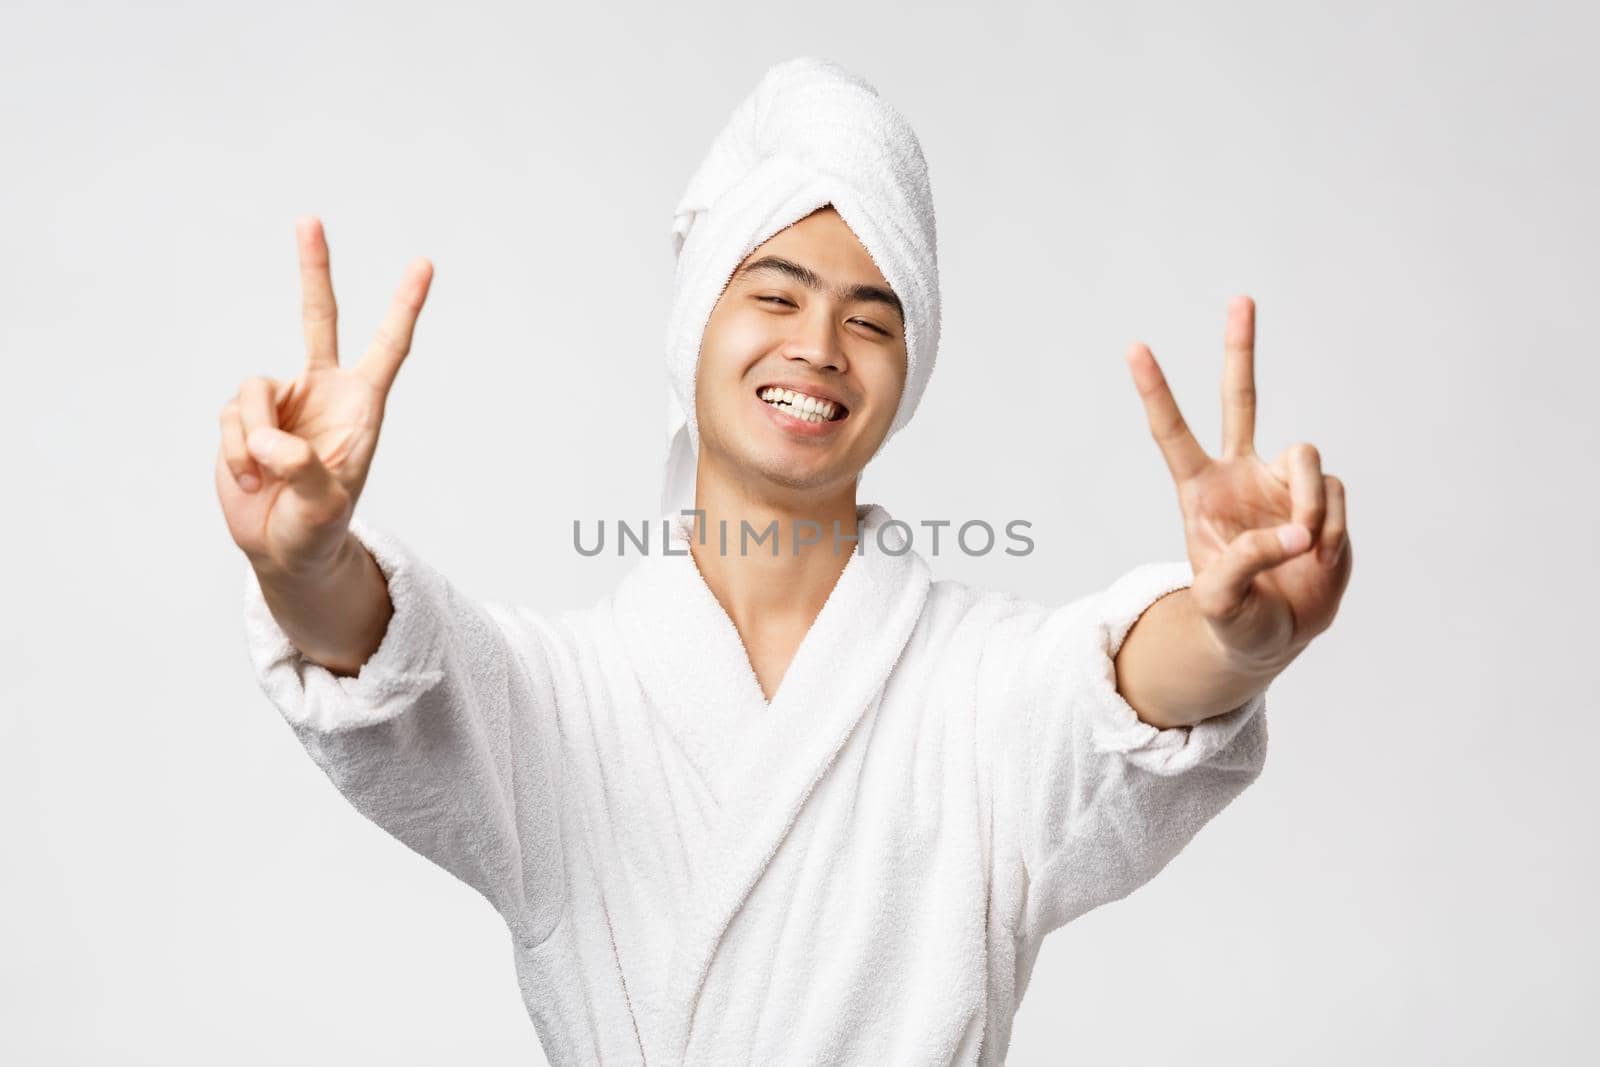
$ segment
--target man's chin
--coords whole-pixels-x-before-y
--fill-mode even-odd
[[[860,473],[859,465],[838,440],[830,443],[795,441],[767,425],[747,429],[732,448],[713,448],[716,456],[715,467],[725,471],[735,483],[789,493],[825,493],[849,486]]]
[[[818,463],[813,456],[809,462],[802,462],[792,457],[768,457],[762,459],[753,458],[742,466],[742,475],[748,482],[767,485],[773,488],[791,492],[824,492],[850,483],[855,475],[844,463]]]

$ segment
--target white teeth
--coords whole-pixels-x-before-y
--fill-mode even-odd
[[[836,412],[837,406],[832,402],[779,387],[769,387],[759,392],[760,398],[781,408],[793,416],[811,422],[820,422],[829,421]]]

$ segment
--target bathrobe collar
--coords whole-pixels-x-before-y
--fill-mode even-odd
[[[615,600],[618,631],[647,696],[646,707],[662,719],[715,798],[718,813],[707,851],[691,874],[694,886],[669,967],[668,1018],[678,1019],[680,1049],[687,1043],[695,1002],[722,934],[778,848],[810,792],[868,710],[876,703],[920,616],[931,584],[929,567],[910,545],[904,523],[885,527],[891,517],[881,505],[864,504],[857,507],[859,542],[785,673],[772,702],[768,705],[735,626],[704,580],[688,549],[692,520],[682,516],[665,517],[673,555],[657,545],[618,585]],[[716,548],[717,530],[707,530],[707,545]],[[737,530],[729,529],[730,552],[737,543]]]

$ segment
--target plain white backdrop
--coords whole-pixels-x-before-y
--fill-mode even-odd
[[[1581,1063],[1593,1052],[1583,1013],[1596,994],[1595,670],[1597,173],[1593,6],[1524,3],[1154,4],[77,4],[8,2],[0,16],[0,333],[5,467],[0,649],[0,1061],[19,1064],[541,1064],[501,923],[480,897],[358,817],[310,761],[252,679],[239,615],[246,564],[226,533],[212,487],[219,410],[247,375],[293,376],[303,361],[293,219],[316,213],[328,232],[345,359],[360,357],[409,258],[426,254],[437,272],[360,507],[475,596],[555,610],[592,603],[633,561],[573,552],[571,521],[654,515],[662,447],[662,367],[673,205],[714,134],[768,65],[799,54],[831,56],[872,81],[920,132],[939,215],[946,334],[918,417],[868,470],[860,495],[902,517],[1033,521],[1031,557],[939,555],[934,572],[1058,603],[1101,587],[1139,561],[1182,558],[1182,520],[1122,357],[1130,340],[1150,343],[1201,442],[1217,448],[1224,304],[1241,291],[1258,300],[1259,452],[1310,440],[1347,487],[1355,569],[1339,620],[1269,691],[1272,746],[1264,775],[1151,884],[1050,936],[1015,1025],[1014,1064]]]

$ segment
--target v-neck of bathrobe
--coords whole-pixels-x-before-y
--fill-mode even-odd
[[[720,805],[740,801],[742,770],[750,764],[753,750],[774,734],[793,730],[796,723],[816,723],[844,695],[853,674],[842,665],[875,663],[882,682],[909,633],[885,629],[883,616],[893,600],[926,596],[927,565],[910,547],[903,533],[892,526],[878,533],[891,517],[879,504],[857,505],[857,545],[795,651],[771,700],[767,700],[737,627],[705,581],[691,553],[692,521],[687,515],[661,519],[655,526],[670,532],[670,544],[663,544],[625,578],[617,593],[618,620],[652,704]],[[870,699],[869,693],[850,696],[851,701]]]
[[[763,726],[770,722],[784,695],[787,683],[806,643],[818,629],[821,612],[845,579],[845,575],[862,557],[853,552],[847,559],[817,616],[810,623],[791,656],[776,690],[770,700],[765,694],[750,651],[731,616],[711,590],[688,544],[693,535],[692,520],[685,517],[672,532],[674,543],[680,545],[688,554],[684,557],[698,582],[721,614],[720,625],[713,624],[710,629],[722,643],[737,647],[738,658],[729,651],[723,658],[729,659],[742,658],[746,670],[736,673],[734,684],[749,691],[737,699],[738,705],[747,705],[754,725]],[[870,506],[857,506],[858,530],[870,510]]]
[[[771,703],[766,700],[736,628],[703,579],[688,550],[687,517],[664,518],[673,535],[673,551],[648,555],[620,582],[613,599],[613,620],[641,688],[642,708],[666,730],[715,802],[699,854],[692,858],[683,911],[677,915],[670,953],[659,962],[669,1025],[687,1027],[705,977],[723,933],[788,833],[809,795],[882,693],[921,615],[931,583],[929,568],[898,527],[880,530],[891,518],[880,505],[858,505],[858,545],[800,644]]]

